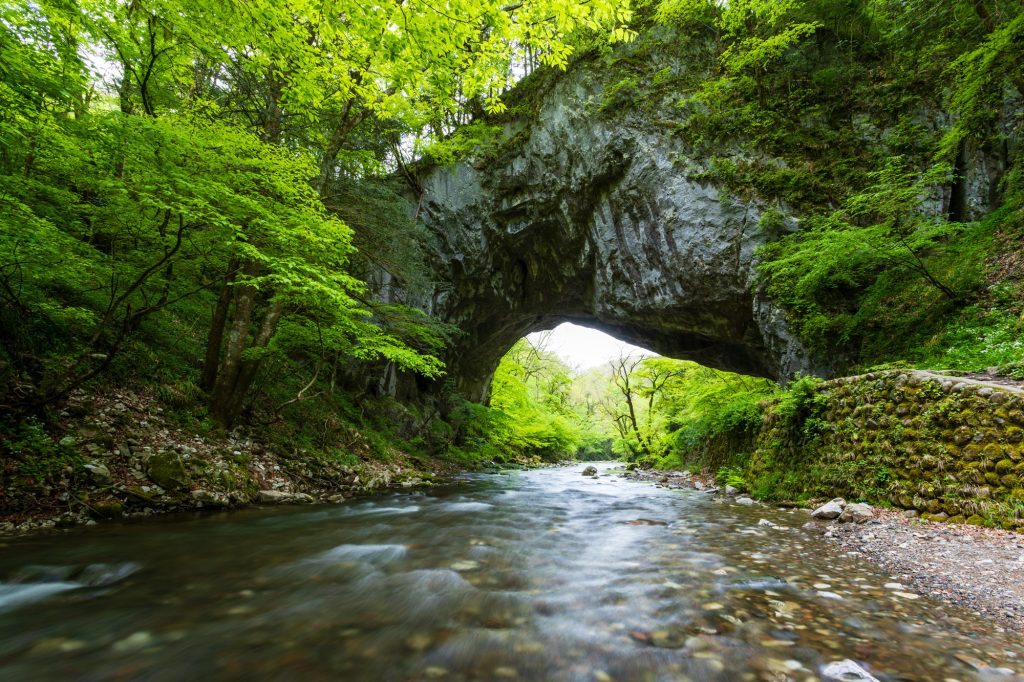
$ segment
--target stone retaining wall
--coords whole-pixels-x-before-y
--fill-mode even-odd
[[[1024,524],[1024,393],[1022,389],[936,373],[910,370],[881,372],[823,382],[799,415],[783,418],[770,406],[745,471],[752,488],[764,496],[830,497],[838,495],[917,510],[930,519],[1016,527]]]

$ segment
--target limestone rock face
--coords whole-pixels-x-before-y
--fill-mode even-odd
[[[798,226],[792,216],[765,228],[759,223],[766,206],[753,199],[730,196],[705,179],[712,163],[708,152],[689,148],[677,131],[686,113],[678,107],[679,93],[641,94],[619,100],[616,87],[634,74],[632,70],[585,58],[564,73],[508,96],[510,105],[522,112],[506,126],[503,143],[453,167],[420,168],[412,205],[434,237],[435,290],[422,307],[463,332],[447,357],[449,374],[466,397],[484,399],[499,357],[522,335],[569,321],[589,326],[662,354],[748,374],[784,379],[797,371],[828,377],[844,358],[812,356],[794,336],[780,307],[760,293],[755,281],[756,248]],[[963,184],[936,190],[924,210],[973,220],[991,208],[1004,161],[971,150],[963,159]],[[669,34],[650,40],[619,46],[619,64],[648,64],[676,74],[695,68],[679,55],[680,36]],[[781,163],[739,147],[714,151],[740,166],[750,162]],[[866,124],[849,130],[866,146],[885,146],[886,131]],[[948,127],[948,116],[922,114],[921,125],[936,129]]]
[[[755,375],[785,377],[796,371],[827,373],[827,366],[812,359],[788,329],[779,308],[752,291],[755,249],[767,239],[758,226],[762,207],[724,195],[714,186],[695,179],[682,146],[666,128],[635,106],[603,111],[600,78],[581,67],[560,78],[544,96],[534,120],[508,126],[509,143],[498,154],[476,163],[435,169],[422,178],[419,214],[436,237],[437,280],[441,283],[426,308],[464,332],[449,355],[449,371],[465,396],[484,400],[491,376],[501,355],[522,335],[569,321],[589,326],[665,355]]]

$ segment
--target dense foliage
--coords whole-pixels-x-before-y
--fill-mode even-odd
[[[529,112],[530,84],[508,96],[521,76],[565,68],[574,52],[607,67],[599,111],[642,108],[686,145],[680,170],[762,205],[759,291],[779,303],[808,347],[848,370],[891,361],[968,370],[1022,366],[1024,326],[1024,172],[1019,151],[1024,74],[1024,8],[1014,0],[671,0],[621,1],[407,0],[382,6],[346,0],[40,0],[8,0],[0,6],[0,403],[7,452],[27,471],[42,461],[78,466],[76,453],[47,436],[47,427],[69,396],[133,383],[154,394],[196,430],[269,425],[288,446],[332,452],[357,429],[390,431],[391,442],[473,460],[612,457],[658,466],[731,467],[742,453],[742,434],[758,427],[766,398],[798,406],[809,378],[790,389],[673,360],[635,356],[580,374],[535,342],[520,341],[496,370],[490,407],[466,404],[442,387],[444,346],[455,332],[418,309],[431,285],[426,259],[431,240],[401,197],[414,160],[446,164],[470,152],[500,152],[500,123]],[[402,405],[387,397],[399,371],[435,382],[437,405]],[[971,164],[984,166],[997,191],[980,198]]]
[[[354,412],[352,402],[381,376],[400,370],[433,379],[443,376],[441,353],[448,330],[409,304],[427,287],[423,235],[390,177],[406,160],[478,112],[503,110],[502,95],[525,68],[563,68],[579,40],[628,40],[629,7],[618,0],[577,3],[547,0],[507,5],[497,2],[402,3],[136,0],[11,1],[0,6],[0,406],[16,422],[31,416],[47,421],[69,395],[105,383],[151,385],[198,421],[223,426],[285,422],[302,431],[310,417],[328,416],[316,439],[321,448]],[[382,304],[363,282],[366,277],[395,284]]]
[[[1024,11],[1019,3],[999,0],[922,2],[789,0],[717,3],[706,0],[666,0],[655,5],[654,18],[690,40],[689,68],[675,73],[650,70],[636,102],[674,100],[685,114],[677,127],[682,138],[710,162],[699,173],[738,194],[767,204],[759,226],[773,241],[763,249],[760,287],[786,307],[795,329],[813,350],[842,358],[838,366],[850,369],[899,357],[934,366],[972,370],[1019,360],[1023,348],[964,342],[964,328],[1005,338],[1007,320],[1024,314],[1020,268],[992,278],[984,263],[1016,250],[1024,230],[1021,156],[1013,149],[1021,133],[1020,103],[1024,97]],[[997,191],[991,196],[985,184],[995,181]]]

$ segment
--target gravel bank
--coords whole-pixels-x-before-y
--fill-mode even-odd
[[[937,524],[909,518],[899,511],[875,509],[877,523],[859,524],[818,522],[824,537],[839,546],[852,556],[865,558],[884,567],[895,581],[910,585],[919,593],[975,612],[992,620],[995,629],[1024,632],[1024,535],[1007,531],[957,524]]]

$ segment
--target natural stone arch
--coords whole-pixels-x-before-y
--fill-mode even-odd
[[[437,287],[427,308],[462,331],[447,357],[450,373],[462,393],[473,400],[485,400],[492,371],[508,348],[525,334],[569,321],[603,330],[619,338],[669,356],[748,374],[783,378],[797,371],[827,373],[824,363],[814,361],[787,328],[782,312],[753,290],[755,249],[767,239],[759,227],[760,206],[727,196],[713,185],[691,178],[683,146],[665,128],[633,109],[609,113],[600,111],[600,80],[583,66],[556,81],[542,99],[535,118],[506,126],[509,141],[502,151],[478,162],[430,170],[420,180],[419,214],[436,237]]]

